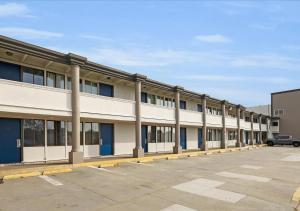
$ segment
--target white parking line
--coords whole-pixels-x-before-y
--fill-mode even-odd
[[[173,204],[175,205],[172,205],[168,207],[161,210],[162,211],[197,211],[195,210],[184,206],[177,204]]]
[[[42,175],[38,177],[40,177],[40,178],[55,186],[62,186],[63,184],[56,180],[54,180],[54,179],[49,177],[45,175]]]
[[[288,156],[280,160],[282,161],[297,162],[299,162],[300,160],[300,155],[296,154],[295,154]]]
[[[271,178],[255,176],[251,175],[243,174],[234,173],[230,172],[223,171],[225,172],[222,172],[216,173],[216,175],[230,178],[241,179],[252,181],[261,182],[268,182],[273,179],[271,179]]]
[[[102,171],[112,174],[124,176],[128,175],[125,173],[121,173],[110,170],[104,168],[100,168],[93,166],[88,166],[91,168]]]
[[[256,170],[263,168],[261,166],[247,165],[242,165],[239,167],[244,168]]]
[[[246,196],[245,195],[229,191],[219,189],[215,188],[225,183],[223,182],[212,180],[204,179],[200,178],[200,179],[193,180],[189,182],[183,183],[172,187],[175,189],[194,194],[223,201],[231,203],[235,203],[244,198]]]

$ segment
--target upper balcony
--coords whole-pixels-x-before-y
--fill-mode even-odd
[[[143,103],[142,102],[141,109],[141,114],[142,120],[143,122],[154,123],[171,124],[175,124],[175,109],[170,107],[160,106],[151,104]]]
[[[245,121],[246,120],[241,120],[241,129],[242,127],[245,131],[246,130],[250,131],[251,129],[251,122]]]
[[[266,124],[261,124],[261,130],[265,132],[269,131],[268,130],[268,125]]]
[[[232,117],[228,116],[225,117],[225,122],[226,128],[237,128],[237,118]]]
[[[201,126],[203,125],[203,116],[202,112],[187,110],[180,109],[180,123],[183,125]]]
[[[207,126],[210,127],[222,127],[222,116],[218,115],[214,115],[208,114],[206,116]]]
[[[0,79],[0,93],[1,99],[0,104],[1,112],[8,113],[17,113],[42,115],[61,116],[71,116],[71,92],[67,90],[54,88],[43,86],[26,83],[7,80]]]
[[[256,131],[260,131],[259,123],[253,123],[253,130]]]

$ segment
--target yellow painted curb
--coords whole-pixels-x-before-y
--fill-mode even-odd
[[[119,165],[116,163],[102,163],[97,167],[102,168],[109,167],[113,167]]]
[[[150,158],[146,159],[142,159],[137,161],[139,163],[143,163],[152,162],[155,160],[153,158],[149,159]]]
[[[59,169],[47,170],[43,171],[42,175],[43,174],[44,175],[48,175],[61,173],[65,173],[72,172],[72,169],[70,168],[61,168],[63,169]]]
[[[19,174],[5,175],[3,178],[3,180],[7,180],[16,179],[30,177],[37,176],[41,175],[41,172],[32,172],[28,173],[23,173]]]
[[[298,202],[300,202],[300,186],[293,195],[292,200]]]

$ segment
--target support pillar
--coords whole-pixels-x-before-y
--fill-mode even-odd
[[[250,138],[250,145],[254,145],[254,140],[253,142],[254,137],[253,124],[253,115],[254,115],[252,111],[250,114],[251,125]]]
[[[72,149],[70,153],[69,151],[69,162],[72,164],[80,163],[83,162],[83,152],[80,151],[80,81],[80,66],[77,64],[73,64],[72,66],[71,64],[72,84],[72,135]]]
[[[226,147],[226,101],[224,100],[221,105],[222,107],[222,134],[221,145],[221,149],[225,149]]]
[[[259,131],[260,129],[259,134],[259,144],[262,144],[263,142],[262,138],[263,140],[262,135],[262,116],[260,113],[259,118]]]
[[[207,141],[207,123],[206,119],[207,111],[206,109],[207,105],[206,107],[207,101],[207,97],[208,96],[204,95],[202,97],[202,103],[203,111],[202,115],[203,119],[202,136],[202,142],[201,149],[202,151],[206,151],[208,150]]]
[[[147,77],[137,74],[134,75],[135,85],[135,112],[136,116],[135,129],[135,140],[136,144],[134,149],[133,150],[133,157],[137,158],[140,157],[144,157],[144,150],[142,147],[142,141],[141,126],[142,128],[141,119],[141,89],[142,81]]]
[[[241,138],[241,120],[240,122],[241,116],[241,105],[238,105],[236,109],[237,125],[237,138],[236,147],[240,147],[242,146],[241,141],[242,143]]]
[[[184,89],[181,87],[176,86],[174,89],[175,93],[175,117],[176,121],[175,126],[175,146],[173,148],[173,152],[174,154],[178,154],[182,153],[182,148],[180,144],[180,91]]]

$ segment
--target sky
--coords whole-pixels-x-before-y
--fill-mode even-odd
[[[179,85],[188,90],[207,94],[221,100],[225,99],[233,103],[249,106],[261,105],[270,103],[270,93],[278,91],[300,88],[300,2],[294,1],[198,1],[194,0],[176,1],[167,0],[155,1],[122,0],[108,1],[52,1],[0,1],[0,34],[65,53],[72,52],[86,57],[91,61],[123,70],[132,73],[144,74],[149,78],[174,85]]]

